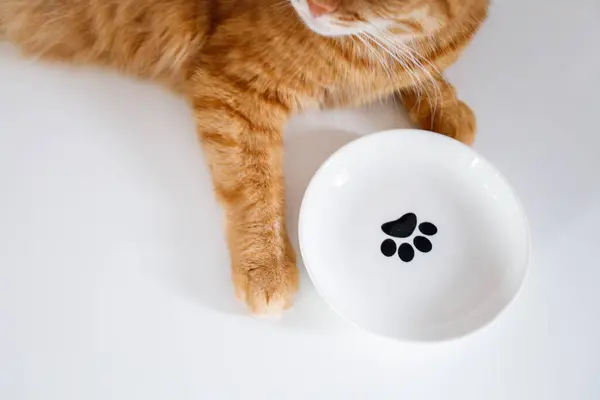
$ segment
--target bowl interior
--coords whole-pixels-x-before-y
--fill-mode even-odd
[[[512,189],[494,167],[471,149],[451,139],[425,131],[397,130],[363,137],[339,150],[321,167],[309,185],[302,204],[299,225],[300,246],[305,265],[318,291],[337,312],[353,323],[374,333],[400,339],[423,341],[448,339],[466,334],[488,323],[515,297],[525,276],[529,260],[529,231],[523,210]]]

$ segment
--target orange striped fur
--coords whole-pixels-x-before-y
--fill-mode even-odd
[[[363,104],[395,94],[407,107],[415,124],[471,144],[475,134],[475,119],[470,109],[457,99],[454,88],[444,79],[441,72],[457,59],[486,16],[488,0],[312,0],[320,5],[336,8],[332,15],[340,28],[385,19],[388,34],[415,54],[411,57],[383,51],[374,37],[325,37],[310,30],[293,7],[307,0],[0,0],[0,35],[20,47],[26,55],[48,60],[111,67],[130,75],[159,82],[182,94],[193,106],[198,135],[202,140],[212,174],[216,193],[225,209],[233,278],[237,296],[256,314],[277,314],[291,305],[298,283],[295,255],[286,233],[285,220],[282,129],[291,115],[312,107],[333,107]]]

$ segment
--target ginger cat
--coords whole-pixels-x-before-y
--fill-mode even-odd
[[[298,286],[298,275],[295,254],[286,234],[283,174],[283,127],[290,116],[308,108],[359,105],[394,94],[406,106],[413,121],[419,126],[471,144],[475,134],[475,119],[470,109],[456,97],[455,90],[440,73],[456,60],[486,17],[489,0],[0,0],[0,36],[20,47],[25,54],[43,59],[111,67],[132,75],[160,82],[186,97],[193,109],[198,135],[204,146],[217,196],[224,207],[227,219],[227,233],[236,295],[256,314],[278,314],[291,305]]]

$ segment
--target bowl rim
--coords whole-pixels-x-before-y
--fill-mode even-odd
[[[302,198],[298,219],[298,237],[299,247],[304,267],[316,291],[335,313],[352,326],[377,337],[394,340],[399,342],[415,344],[447,343],[461,340],[487,328],[511,307],[521,295],[525,282],[528,278],[531,265],[532,249],[531,231],[524,205],[513,187],[508,180],[497,167],[473,148],[445,135],[426,130],[414,129],[390,129],[364,135],[347,143],[332,153],[319,167],[310,180]],[[360,146],[363,142],[380,140],[385,137],[400,135],[427,135],[434,140],[440,140],[449,142],[467,149],[486,163],[505,185],[515,202],[525,230],[525,250],[524,273],[515,293],[509,301],[485,322],[471,330],[458,334],[438,339],[422,339],[389,335],[371,330],[355,322],[337,309],[322,289],[316,279],[307,256],[305,241],[306,231],[305,223],[307,211],[306,200],[315,190],[316,183],[333,160],[338,158],[350,148]]]

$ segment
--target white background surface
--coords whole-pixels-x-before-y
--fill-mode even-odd
[[[207,171],[193,132],[192,120],[184,102],[159,88],[96,70],[41,65],[20,60],[12,47],[0,46],[0,399],[75,399],[359,399],[600,399],[600,265],[597,254],[600,220],[600,129],[598,125],[600,78],[600,2],[592,1],[497,0],[482,34],[449,74],[464,99],[477,111],[480,129],[476,148],[507,176],[523,200],[531,222],[534,250],[532,268],[519,299],[490,327],[461,341],[430,345],[412,345],[386,341],[353,329],[333,314],[315,292],[304,273],[297,306],[280,321],[255,320],[245,316],[232,295],[219,209],[213,199]],[[408,126],[390,105],[365,109],[306,115],[290,123],[287,139],[287,172],[291,231],[295,238],[297,211],[306,182],[326,156],[353,137],[380,129]]]

